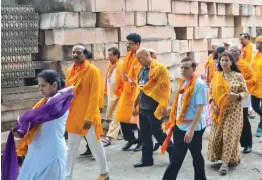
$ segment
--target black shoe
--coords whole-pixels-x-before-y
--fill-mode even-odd
[[[129,149],[132,145],[137,144],[137,140],[135,139],[136,140],[128,141],[122,148],[122,150],[125,151]]]
[[[243,153],[246,154],[250,153],[252,150],[253,149],[249,146],[248,146],[244,148]]]
[[[135,169],[136,168],[149,166],[153,166],[155,164],[151,163],[145,163],[141,161],[141,162],[138,163],[133,165]]]
[[[157,143],[154,145],[153,151],[157,151],[159,149],[160,145],[161,144]]]
[[[137,152],[142,150],[142,143],[138,143],[136,147],[133,151]]]
[[[87,148],[86,152],[83,153],[78,156],[80,158],[91,157],[92,155],[91,151],[88,149]]]

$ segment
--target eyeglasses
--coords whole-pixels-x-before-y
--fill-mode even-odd
[[[136,43],[126,43],[126,46],[132,46]]]

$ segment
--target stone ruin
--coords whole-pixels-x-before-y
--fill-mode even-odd
[[[93,53],[96,64],[105,75],[107,64],[107,49],[112,46],[118,47],[123,58],[126,53],[126,36],[132,32],[139,33],[143,39],[142,46],[154,49],[158,52],[157,59],[168,67],[171,76],[173,93],[176,88],[175,80],[180,76],[179,66],[181,58],[188,56],[193,57],[199,65],[198,74],[204,74],[203,64],[207,59],[211,44],[216,42],[221,44],[226,39],[231,40],[234,44],[238,44],[238,37],[241,32],[249,32],[253,38],[262,33],[262,0],[256,0],[141,0],[65,0],[61,1],[53,0],[12,0],[17,6],[2,6],[2,72],[1,76],[2,82],[2,131],[7,131],[20,113],[31,107],[40,97],[36,86],[27,86],[34,84],[32,79],[45,66],[54,69],[63,75],[68,67],[72,64],[71,53],[72,46],[77,43],[85,44]],[[1,0],[7,4],[10,0]],[[19,88],[9,88],[14,86]]]

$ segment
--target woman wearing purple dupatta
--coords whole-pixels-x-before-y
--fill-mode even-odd
[[[41,107],[26,111],[22,116],[18,117],[18,124],[14,127],[9,135],[7,144],[4,151],[2,166],[2,180],[65,180],[66,144],[64,137],[66,119],[68,115],[68,111],[73,95],[72,87],[71,87],[58,91],[61,87],[61,80],[58,74],[51,70],[42,71],[38,76],[38,81],[40,92],[47,100]],[[18,137],[23,137],[30,130],[40,124],[40,127],[32,139],[32,143],[28,145],[27,153],[21,169],[18,176],[17,155],[16,157],[13,134]]]

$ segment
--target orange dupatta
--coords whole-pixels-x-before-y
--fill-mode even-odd
[[[242,54],[242,58],[248,62],[248,63],[252,63],[251,62],[253,54],[253,46],[252,42],[249,42],[246,47],[242,47],[241,50]]]
[[[154,113],[155,117],[160,120],[162,118],[161,111],[162,106],[163,108],[168,109],[169,100],[170,96],[170,80],[168,71],[165,66],[164,66],[155,60],[153,60],[153,61],[150,65],[149,75],[149,79],[147,83],[142,87],[137,86],[136,97],[139,95],[140,90],[144,92],[145,94],[153,99],[159,103],[157,104],[159,104]],[[141,69],[137,72],[141,71],[142,67],[139,68]],[[138,85],[138,80],[137,83]],[[138,74],[139,77],[139,73]]]
[[[213,59],[214,55],[213,53],[211,54],[210,55],[206,63],[205,64],[205,68],[207,71],[207,80],[208,84],[211,82],[213,75],[215,71],[216,66],[214,61]]]
[[[219,111],[219,115],[215,114],[211,107],[211,117],[215,122],[220,123],[223,115],[226,108],[231,102],[230,98],[226,95],[231,91],[231,88],[227,81],[223,78],[222,73],[223,72],[215,72],[211,82],[211,91],[212,99],[216,106],[218,107]]]
[[[85,60],[80,66],[77,66],[74,62],[72,69],[70,73],[70,70],[68,71],[66,79],[66,86],[74,86],[74,93],[75,95],[78,91],[80,87],[81,82],[84,75],[90,65],[90,63],[89,62]]]
[[[255,85],[256,81],[254,75],[253,70],[249,63],[243,59],[241,58],[237,61],[237,65],[247,85],[249,93],[250,91],[251,93],[251,91]]]
[[[38,131],[41,126],[40,124],[38,125],[37,125],[33,128],[27,133],[25,135],[19,142],[19,143],[16,149],[17,155],[17,156],[22,157],[20,156],[25,156],[27,153],[28,145],[31,144],[34,137]],[[41,107],[47,100],[47,98],[44,98],[40,100],[33,108],[34,109]]]
[[[129,51],[124,61],[123,68],[123,72],[127,73],[127,76],[130,78],[136,77],[138,75],[136,74],[138,70],[141,66],[137,59],[136,54]],[[122,87],[122,91],[127,93],[131,93],[132,91],[133,86],[127,81],[125,82],[124,82]],[[135,91],[133,91],[134,92],[132,96],[134,99],[135,93]]]
[[[121,74],[122,62],[123,64],[122,60],[119,60],[115,63],[117,64],[113,64],[109,63],[108,66],[106,79],[105,84],[105,94],[107,94],[107,81],[109,77],[111,77],[112,74],[115,69],[116,71],[116,84],[120,86],[120,87],[124,85],[122,84],[124,83],[120,82],[121,78]],[[118,97],[120,97],[121,92],[120,89],[122,88],[117,87],[115,90],[115,95]]]
[[[170,142],[175,125],[179,125],[183,123],[188,123],[188,121],[184,120],[185,114],[188,106],[190,102],[194,92],[195,83],[196,83],[197,76],[194,75],[191,80],[191,81],[188,82],[186,86],[183,86],[183,85],[185,81],[183,78],[179,79],[179,89],[176,93],[172,107],[169,118],[169,122],[163,124],[162,127],[164,131],[167,131],[169,128],[169,131],[167,137],[164,142],[161,148],[161,153],[164,153],[166,150]],[[179,94],[184,94],[182,98],[182,104],[181,111],[178,118],[177,117],[177,108],[178,106]]]

